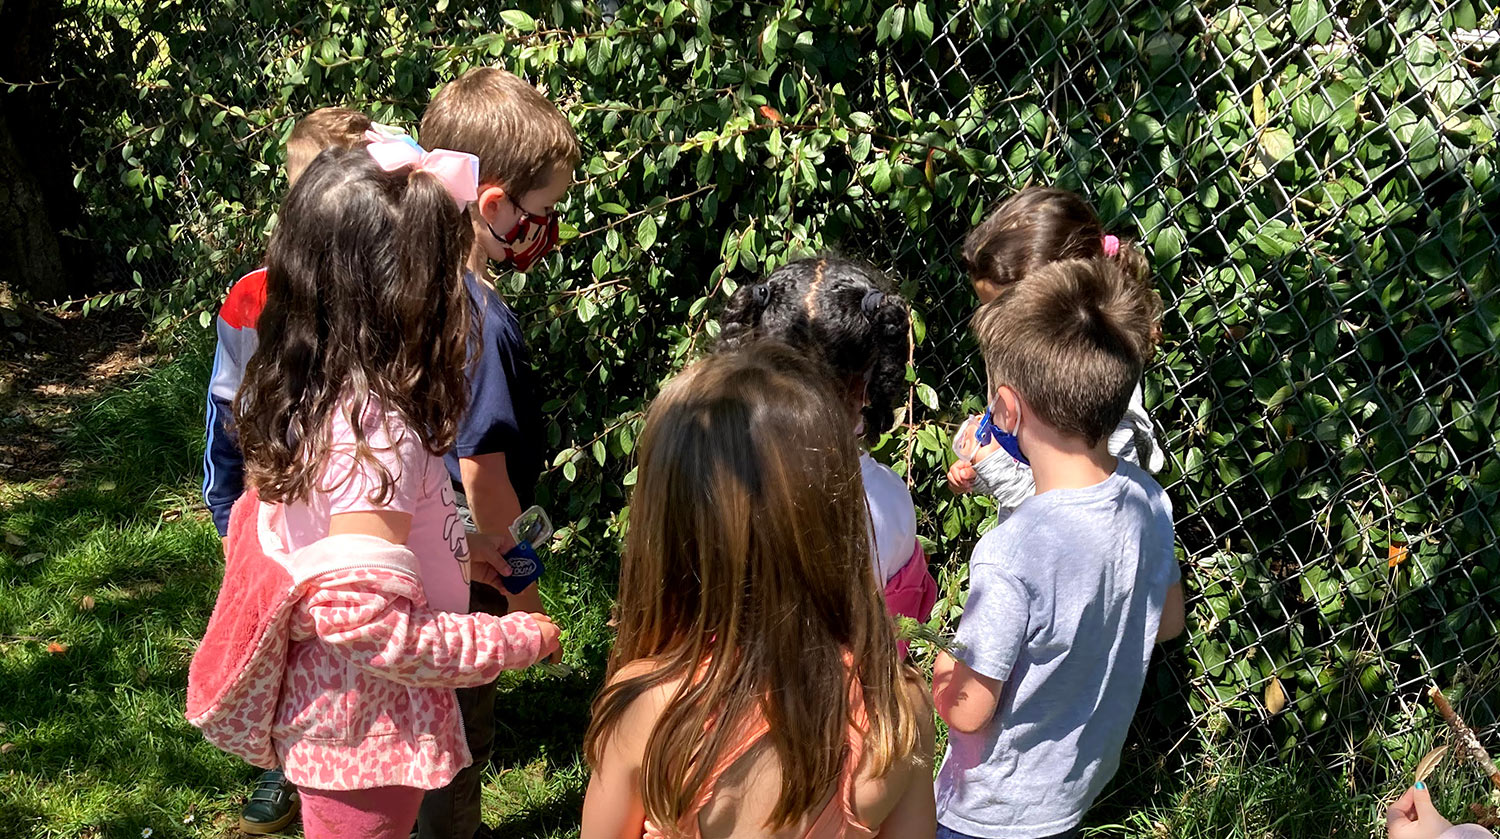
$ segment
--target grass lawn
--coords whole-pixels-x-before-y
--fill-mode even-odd
[[[211,610],[222,568],[217,537],[197,498],[206,353],[186,352],[93,402],[72,427],[56,477],[0,485],[0,758],[0,835],[8,837],[213,837],[233,835],[238,808],[256,771],[209,745],[182,718],[187,664]],[[1250,758],[1230,745],[1199,747],[1191,760],[1162,761],[1138,748],[1127,756],[1121,779],[1089,818],[1097,836],[1263,839],[1377,835],[1378,797],[1320,769]],[[583,566],[561,557],[543,588],[549,606],[566,628],[572,675],[507,674],[499,702],[498,750],[485,789],[486,820],[504,837],[576,836],[586,775],[579,748],[609,640],[605,621],[613,582],[606,560]]]

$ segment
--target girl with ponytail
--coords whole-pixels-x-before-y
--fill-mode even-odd
[[[473,233],[463,208],[474,198],[479,162],[470,154],[421,148],[405,137],[371,134],[369,148],[328,150],[316,157],[288,194],[267,254],[267,305],[258,323],[261,337],[235,401],[235,418],[246,466],[247,492],[234,507],[226,540],[226,580],[190,673],[187,716],[215,744],[261,767],[280,765],[299,790],[307,838],[407,839],[425,791],[446,786],[471,760],[454,688],[492,683],[503,669],[527,666],[557,650],[559,630],[544,614],[469,614],[469,580],[497,584],[508,568],[498,557],[471,556],[442,457],[452,446],[469,397],[464,368],[475,327],[463,272]]]
[[[850,430],[872,444],[891,428],[908,389],[905,373],[911,350],[909,306],[886,277],[871,265],[836,257],[824,256],[793,261],[772,272],[762,282],[737,289],[721,317],[720,348],[733,349],[763,337],[783,342],[821,362],[848,408]],[[863,450],[859,456],[877,576],[885,590],[887,604],[892,613],[926,621],[936,600],[936,585],[916,534],[916,514],[906,482]]]

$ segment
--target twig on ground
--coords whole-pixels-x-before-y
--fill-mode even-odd
[[[1432,685],[1428,692],[1437,709],[1455,733],[1464,754],[1488,776],[1494,786],[1500,790],[1500,769],[1480,742],[1476,734],[1453,708],[1438,686]]]

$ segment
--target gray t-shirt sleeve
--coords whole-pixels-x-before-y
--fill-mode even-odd
[[[1173,509],[1169,496],[1159,488],[1156,503],[1158,511],[1156,526],[1158,529],[1160,542],[1158,560],[1163,570],[1164,586],[1168,587],[1181,581],[1181,570],[1176,558],[1175,547],[1175,535],[1173,529]]]
[[[981,675],[1001,681],[1008,678],[1026,642],[1029,622],[1029,599],[1024,583],[1013,574],[990,562],[976,562],[971,565],[969,582],[970,591],[955,639],[959,649],[955,657]]]

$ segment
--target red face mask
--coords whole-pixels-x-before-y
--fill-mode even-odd
[[[516,271],[525,272],[544,257],[556,244],[559,238],[559,226],[560,214],[554,211],[546,215],[532,214],[512,199],[512,203],[520,213],[520,218],[506,235],[502,235],[486,222],[489,231],[497,240],[509,246],[527,239],[539,227],[541,232],[522,251],[511,248],[508,262]]]

